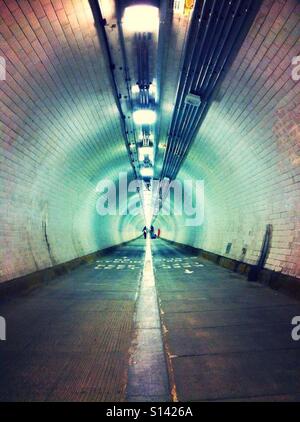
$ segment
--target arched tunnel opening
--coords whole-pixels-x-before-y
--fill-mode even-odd
[[[300,401],[300,50],[300,4],[298,0],[137,0],[1,0],[0,5],[0,86],[1,120],[0,205],[0,402],[60,401],[133,402],[260,401]]]

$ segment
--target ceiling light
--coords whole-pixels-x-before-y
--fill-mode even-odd
[[[152,177],[153,175],[153,168],[151,167],[143,167],[140,169],[140,173],[142,177]]]
[[[131,89],[132,93],[134,94],[138,94],[140,91],[140,89],[138,85],[136,84],[132,86]]]
[[[154,151],[153,147],[141,147],[138,149],[139,161],[144,161],[145,157],[148,156],[150,160],[151,161],[153,162]]]
[[[147,5],[136,5],[125,8],[125,10],[122,22],[125,29],[132,32],[155,32],[158,30],[159,16],[159,12],[158,8],[153,6]]]
[[[141,109],[133,112],[133,119],[135,124],[142,125],[151,125],[155,123],[156,119],[156,112],[150,109]]]

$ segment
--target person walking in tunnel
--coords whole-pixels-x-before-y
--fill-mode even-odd
[[[160,228],[158,228],[157,233],[157,238],[161,237],[160,236],[161,231]]]
[[[154,230],[154,226],[152,225],[151,225],[150,230],[150,235],[151,239],[157,238],[156,237]]]
[[[142,230],[144,238],[145,240],[147,236],[147,228],[148,227],[144,226],[143,230]]]

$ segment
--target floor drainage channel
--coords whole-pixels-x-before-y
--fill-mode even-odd
[[[135,336],[132,343],[130,356],[126,400],[129,401],[171,401],[169,389],[168,373],[162,338],[158,301],[156,291],[151,248],[151,241],[148,237],[146,241],[146,248],[144,265],[137,302],[135,321]]]

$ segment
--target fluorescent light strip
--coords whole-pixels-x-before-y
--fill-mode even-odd
[[[125,8],[124,17],[123,15],[122,23],[125,30],[129,32],[157,32],[159,24],[159,8],[149,5],[136,5]]]
[[[133,112],[133,119],[135,124],[140,125],[151,125],[155,123],[156,119],[156,112],[150,109],[140,109]]]

